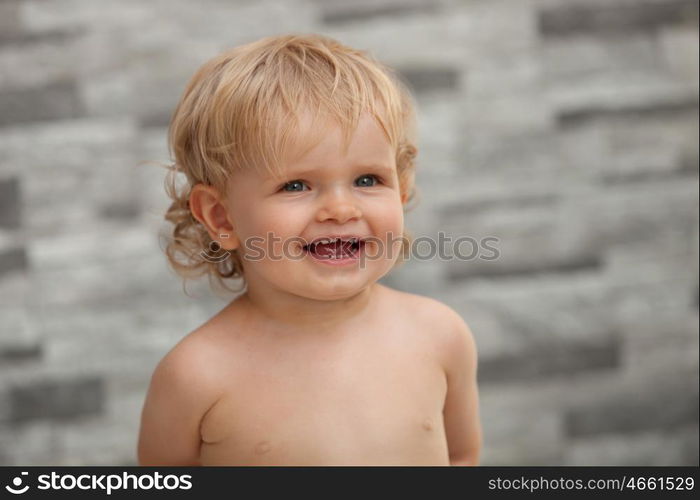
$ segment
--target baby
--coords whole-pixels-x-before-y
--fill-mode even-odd
[[[142,412],[137,460],[143,465],[477,465],[481,446],[475,344],[469,328],[454,310],[434,299],[394,290],[376,282],[405,258],[410,242],[404,231],[404,209],[414,195],[415,115],[412,97],[395,73],[368,54],[321,35],[291,35],[266,38],[228,51],[204,64],[190,81],[173,115],[168,139],[175,159],[167,186],[173,202],[166,216],[175,229],[166,251],[173,267],[185,277],[207,274],[221,285],[226,277],[244,280],[244,292],[172,348],[155,368]],[[174,176],[183,172],[188,182],[175,188]]]

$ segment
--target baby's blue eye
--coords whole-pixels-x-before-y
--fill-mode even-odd
[[[358,180],[367,179],[372,179],[376,182],[378,180],[377,176],[376,176],[372,174],[368,174],[360,177]],[[375,182],[373,182],[370,184],[360,182],[360,187],[370,187],[374,186]]]
[[[304,182],[300,180],[296,180],[285,183],[282,187],[282,190],[286,192],[300,192],[304,191]],[[380,179],[375,175],[371,174],[367,174],[358,178],[359,184],[358,182],[359,187],[373,187]],[[365,179],[369,179],[369,181],[364,181]]]
[[[287,183],[283,186],[283,190],[290,192],[303,191],[303,182],[298,180],[294,180],[296,181],[291,181]],[[301,189],[286,189],[289,187],[293,187],[291,186],[296,187],[301,186]]]

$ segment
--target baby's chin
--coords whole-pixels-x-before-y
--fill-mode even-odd
[[[356,281],[351,280],[332,282],[332,279],[322,283],[306,282],[303,286],[288,291],[306,299],[321,301],[335,301],[349,299],[368,290],[377,280],[373,280],[368,282],[364,280],[360,283]]]

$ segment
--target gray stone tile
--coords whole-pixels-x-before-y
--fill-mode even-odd
[[[639,381],[636,388],[628,387],[626,391],[618,391],[602,396],[596,405],[583,407],[574,407],[567,411],[565,417],[566,431],[569,436],[575,437],[592,436],[602,434],[622,434],[633,433],[651,429],[672,430],[681,426],[698,422],[698,389],[697,374],[681,372],[676,376],[650,386],[644,379]]]
[[[62,44],[72,39],[80,34],[80,30],[72,30],[68,31],[60,30],[52,30],[52,31],[36,33],[28,32],[6,32],[0,34],[0,43],[5,50],[38,43],[55,44]]]
[[[588,227],[566,223],[566,214],[570,209],[573,217],[574,207],[567,207],[569,202],[553,204],[542,201],[548,198],[535,195],[531,204],[509,205],[507,195],[502,203],[494,202],[492,208],[471,212],[467,206],[460,215],[453,205],[442,219],[444,231],[453,241],[446,246],[451,250],[445,262],[445,271],[448,282],[456,283],[474,278],[504,278],[528,276],[549,273],[596,273],[601,270],[603,261],[600,246],[588,238]]]
[[[441,68],[421,67],[404,67],[399,69],[400,76],[406,81],[413,92],[420,93],[438,91],[454,91],[458,89],[460,84],[460,73],[458,69],[446,67]]]
[[[139,122],[140,127],[145,128],[160,128],[167,127],[171,121],[172,115],[172,111],[168,110],[157,110],[145,114],[140,117]]]
[[[55,422],[43,421],[37,421],[21,426],[13,425],[3,427],[0,437],[0,449],[5,449],[8,453],[7,465],[19,466],[36,465],[53,465],[56,457],[55,439],[56,433]]]
[[[550,39],[544,43],[541,59],[542,77],[547,81],[561,80],[574,83],[577,79],[602,74],[617,74],[625,72],[651,78],[666,70],[666,58],[659,53],[657,40],[642,32],[619,37],[582,36]]]
[[[526,91],[516,92],[505,92],[499,95],[483,98],[467,94],[460,104],[464,126],[464,139],[486,133],[490,133],[500,137],[505,141],[509,136],[531,133],[544,133],[552,130],[553,118],[553,111],[556,101],[549,99],[538,87]]]
[[[7,338],[4,334],[8,326],[12,327],[16,323],[7,320],[5,307],[16,310],[23,311],[26,306],[28,299],[33,294],[33,285],[29,273],[26,269],[22,269],[18,272],[9,272],[0,276],[0,303],[3,307],[3,316],[4,322],[0,328],[0,337]]]
[[[0,361],[9,363],[11,362],[40,361],[43,351],[42,346],[37,344],[31,345],[20,345],[2,344],[0,347]]]
[[[17,423],[40,419],[58,420],[67,419],[90,415],[100,415],[103,411],[105,395],[102,378],[93,376],[86,376],[78,378],[40,381],[10,387],[9,402],[11,410],[9,418],[13,422]]]
[[[530,262],[524,261],[505,264],[497,262],[476,266],[460,263],[452,263],[448,266],[447,277],[449,281],[455,283],[466,280],[478,278],[501,279],[509,279],[517,277],[535,276],[545,274],[565,274],[583,272],[589,272],[594,273],[602,270],[603,261],[602,256],[590,255],[580,255],[554,260],[546,259],[539,262]]]
[[[381,17],[391,17],[402,16],[420,13],[432,13],[437,12],[440,3],[435,0],[404,0],[400,1],[390,0],[370,1],[366,0],[349,3],[335,0],[331,1],[317,1],[316,2],[321,11],[321,22],[330,25],[335,25],[365,21]]]
[[[12,37],[22,32],[22,27],[20,21],[20,0],[6,0],[0,3],[0,45],[5,37]]]
[[[673,74],[678,78],[693,83],[697,89],[700,70],[700,65],[699,48],[700,44],[697,21],[694,26],[687,26],[674,29],[665,29],[660,32],[657,39],[665,62],[665,69]]]
[[[539,20],[539,30],[545,37],[575,35],[585,33],[612,35],[618,35],[638,31],[648,31],[671,25],[697,25],[698,19],[698,3],[693,0],[666,0],[662,1],[645,1],[629,5],[585,5],[580,2],[543,9],[540,13]]]
[[[599,252],[620,245],[642,244],[666,246],[666,242],[671,245],[686,246],[686,240],[697,225],[697,211],[692,208],[697,199],[697,187],[692,178],[672,177],[653,183],[621,184],[598,189],[600,196],[590,200],[583,211],[578,223],[584,226],[589,238],[596,242]],[[682,234],[687,235],[679,239]]]
[[[565,443],[561,436],[561,419],[559,415],[545,410],[535,411],[529,408],[511,407],[505,409],[507,415],[484,414],[482,420],[483,443],[481,465],[488,466],[553,466],[561,463],[565,449]],[[517,418],[512,417],[517,414]]]
[[[640,298],[627,297],[626,307],[619,312],[616,319],[622,332],[624,347],[624,368],[626,377],[633,380],[646,378],[650,372],[661,371],[670,368],[691,370],[698,364],[698,318],[697,313],[688,312],[681,300],[669,307],[663,307],[659,304],[652,304]]]
[[[532,207],[541,207],[554,208],[562,196],[554,193],[524,193],[522,194],[510,194],[501,198],[480,199],[474,200],[466,200],[458,203],[454,203],[443,206],[440,210],[441,217],[448,217],[471,216],[477,213],[498,209],[514,209]]]
[[[19,248],[16,248],[0,251],[0,279],[6,274],[26,271],[28,267],[28,263],[26,250],[23,246]]]
[[[4,179],[0,179],[0,228],[16,229],[20,227],[21,221],[21,207],[20,184],[18,177],[11,177]]]
[[[17,165],[22,174],[23,222],[28,238],[56,236],[61,236],[90,227],[98,227],[103,221],[101,210],[106,209],[105,215],[116,214],[108,208],[127,204],[138,199],[141,186],[137,174],[138,160],[134,153],[137,148],[136,128],[130,119],[104,120],[73,120],[44,123],[6,129],[6,134],[0,134],[0,149],[4,149],[9,161]]]
[[[620,172],[604,173],[601,175],[600,182],[605,185],[610,185],[634,183],[647,183],[665,179],[672,177],[686,178],[690,181],[698,178],[697,171],[690,168],[684,163],[679,163],[676,168],[668,171],[660,170],[643,170],[635,172]]]
[[[697,466],[698,460],[698,427],[693,425],[662,432],[656,431],[646,431],[616,435],[588,436],[571,440],[562,464],[568,466]]]
[[[679,162],[678,171],[679,174],[693,174],[697,175],[699,170],[699,160],[698,156],[690,153],[688,154],[683,154]]]
[[[603,119],[614,119],[641,120],[672,116],[679,113],[698,112],[698,101],[697,96],[692,98],[662,102],[652,102],[636,106],[622,106],[617,108],[603,107],[590,107],[578,109],[572,109],[560,112],[556,116],[558,126],[565,128],[580,126],[592,120]]]
[[[132,202],[132,203],[125,202],[123,203],[114,203],[102,206],[99,211],[101,218],[112,219],[123,221],[128,221],[136,219],[139,215],[141,211],[137,203]]]
[[[470,175],[469,183],[465,180],[464,184],[472,183],[479,179],[493,175],[495,170],[501,170],[505,173],[497,179],[502,187],[505,182],[517,178],[517,188],[526,182],[528,178],[535,183],[540,183],[539,177],[562,176],[560,154],[558,148],[557,135],[553,130],[536,133],[511,134],[505,138],[497,134],[490,134],[479,137],[465,135],[459,145],[459,156],[462,160],[465,173]],[[507,195],[511,191],[501,189]]]
[[[26,89],[6,90],[0,91],[0,127],[9,126],[21,123],[76,118],[83,116],[83,107],[78,95],[77,88],[74,82],[67,81],[48,85],[43,87]]]
[[[565,378],[584,372],[588,372],[604,370],[614,370],[619,367],[621,346],[615,335],[593,341],[583,342],[566,341],[553,339],[545,343],[532,343],[522,352],[501,355],[497,357],[482,359],[479,363],[479,381],[483,383],[502,382],[517,382],[551,378],[559,376]]]
[[[558,391],[553,391],[534,381],[507,386],[503,385],[496,386],[488,385],[480,385],[480,412],[483,436],[482,464],[499,466],[528,465],[554,465],[560,463],[566,450],[566,441],[563,434],[561,414],[558,408]]]

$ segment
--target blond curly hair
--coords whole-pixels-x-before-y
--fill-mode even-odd
[[[222,194],[232,171],[251,168],[274,175],[281,171],[284,155],[292,144],[299,145],[298,119],[304,110],[316,111],[313,123],[326,123],[328,117],[339,125],[343,135],[344,147],[348,145],[362,113],[367,112],[376,119],[394,149],[404,212],[416,195],[414,165],[417,149],[415,142],[415,105],[411,93],[394,71],[365,52],[348,47],[331,38],[317,34],[301,35],[291,34],[264,38],[226,51],[208,61],[198,69],[187,85],[171,119],[168,136],[168,146],[173,161],[166,176],[165,189],[172,202],[164,217],[173,226],[167,237],[165,252],[174,271],[185,280],[208,274],[211,284],[236,292],[225,285],[224,279],[242,279],[241,290],[245,284],[242,259],[236,249],[222,258],[216,258],[217,245],[204,226],[193,216],[189,206],[190,189],[199,183],[215,187]],[[312,126],[309,136],[303,138],[302,151],[307,151],[320,140],[325,128]],[[407,258],[412,236],[405,230],[399,264]]]

